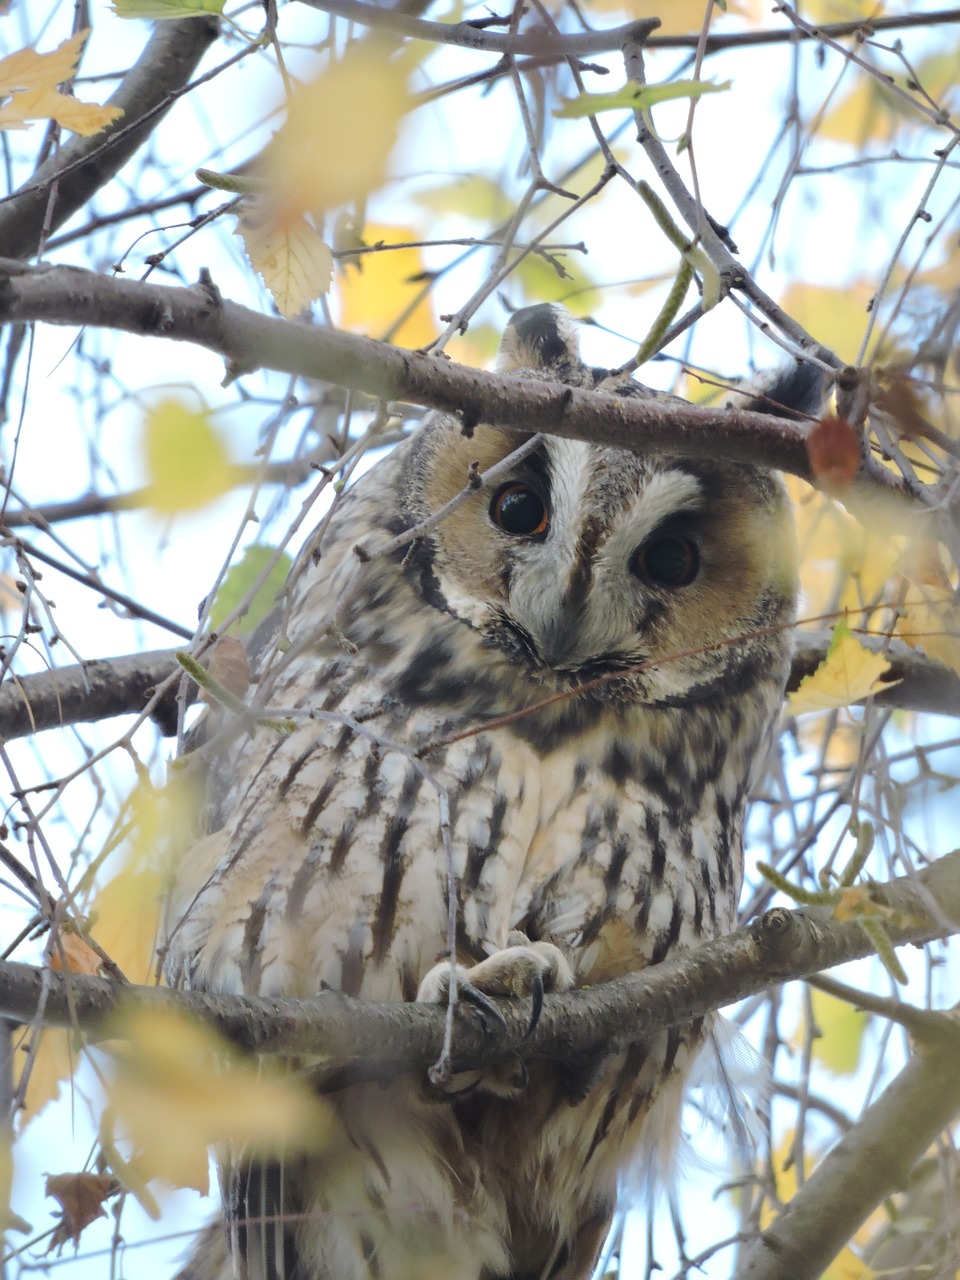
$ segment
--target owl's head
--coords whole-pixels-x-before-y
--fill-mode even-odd
[[[547,436],[538,447],[436,525],[424,549],[434,600],[520,666],[544,692],[596,682],[588,695],[597,700],[681,704],[733,693],[760,676],[783,678],[790,646],[789,635],[774,629],[790,623],[796,590],[794,537],[783,487],[773,475],[753,467],[702,460],[646,456]],[[437,510],[462,489],[470,466],[485,470],[508,456],[523,440],[518,434],[483,425],[466,438],[453,418],[434,417],[421,432],[410,459],[406,489],[409,516],[418,519]],[[551,307],[519,314],[504,339],[510,366],[521,360],[547,377],[552,375],[545,352],[570,367],[571,330],[550,331]]]

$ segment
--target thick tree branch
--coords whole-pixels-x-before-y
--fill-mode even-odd
[[[506,375],[499,376],[355,335],[267,316],[223,299],[209,282],[187,289],[110,278],[72,267],[42,265],[35,268],[0,258],[0,320],[89,325],[194,343],[226,357],[235,376],[262,367],[331,382],[385,399],[403,399],[461,415],[466,426],[487,420],[526,433],[540,430],[621,448],[732,460],[772,467],[812,480],[802,423],[748,410],[705,408],[666,400],[625,398]],[[888,520],[924,509],[906,482],[867,460],[846,496],[850,507],[876,519],[876,498],[889,499],[881,514]],[[927,509],[933,537],[935,516]]]
[[[39,674],[9,678],[0,685],[0,738],[10,740],[52,728],[104,720],[114,716],[140,713],[154,686],[178,667],[174,650],[166,649],[64,666]],[[960,676],[902,644],[896,643],[885,650],[890,662],[889,680],[899,682],[874,696],[877,704],[960,717]],[[803,677],[813,672],[826,655],[829,636],[799,633],[788,689],[795,689]],[[880,641],[867,639],[869,647],[880,649]]]
[[[91,137],[74,136],[41,165],[24,188],[0,204],[0,243],[6,256],[23,257],[37,253],[44,227],[53,182],[56,182],[55,201],[45,228],[48,232],[60,226],[109,181],[146,140],[175,99],[176,93],[189,81],[200,60],[219,33],[216,19],[195,18],[171,22],[158,22],[139,60],[130,70],[107,103],[123,109],[124,115],[102,132]]]
[[[855,922],[836,922],[826,912],[774,910],[737,932],[631,976],[591,989],[546,998],[541,1018],[531,1034],[529,1001],[497,1001],[505,1025],[492,1029],[471,1006],[457,1007],[453,1045],[455,1069],[486,1066],[511,1057],[569,1060],[605,1053],[661,1028],[681,1024],[781,982],[810,975],[871,953],[871,945]],[[384,1077],[406,1070],[427,1068],[438,1057],[443,1039],[444,1010],[438,1006],[363,1001],[331,991],[313,1000],[245,998],[122,986],[104,979],[47,973],[23,964],[0,963],[0,1014],[28,1023],[39,1014],[42,982],[46,986],[42,1023],[67,1027],[75,1021],[93,1041],[109,1035],[125,1003],[178,1009],[203,1018],[239,1047],[252,1052],[323,1056],[327,1061],[318,1079],[332,1088],[349,1076]],[[960,850],[937,861],[914,878],[904,877],[873,889],[875,899],[897,914],[887,918],[887,931],[894,944],[919,943],[960,932]]]
[[[7,679],[0,686],[0,738],[7,741],[41,731],[72,724],[99,721],[122,714],[140,713],[155,686],[179,668],[172,649],[86,662],[54,669],[40,674]]]
[[[960,1025],[944,1037],[942,1043],[923,1045],[884,1092],[832,1150],[748,1252],[733,1280],[816,1280],[878,1204],[905,1185],[909,1172],[941,1131],[947,1127],[960,1110],[960,1071],[956,1068],[960,1051]]]

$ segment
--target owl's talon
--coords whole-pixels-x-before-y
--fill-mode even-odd
[[[502,1028],[506,1028],[506,1020],[494,1002],[469,982],[464,982],[458,986],[457,994],[458,998],[478,1009],[484,1016],[488,1017]]]
[[[523,1038],[527,1039],[534,1031],[541,1017],[545,992],[542,974],[537,973],[534,977],[530,994],[532,1003],[530,1019]]]

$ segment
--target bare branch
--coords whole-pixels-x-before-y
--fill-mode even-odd
[[[507,375],[499,376],[355,335],[267,316],[221,298],[215,288],[202,285],[188,289],[109,278],[74,267],[42,265],[34,268],[0,258],[0,272],[7,275],[0,288],[0,318],[11,321],[43,320],[55,324],[87,324],[198,344],[227,358],[235,375],[263,367],[337,383],[385,399],[409,400],[460,415],[466,426],[488,421],[527,433],[539,431],[628,449],[724,459],[777,468],[815,483],[807,457],[804,424],[748,410],[704,408],[662,398],[627,398]],[[924,501],[923,491],[867,460],[848,493],[848,506],[884,497],[901,501],[903,515]],[[932,513],[930,536],[937,536]],[[892,519],[894,507],[883,512]]]
[[[516,34],[496,33],[468,22],[452,23],[436,22],[410,16],[398,7],[383,8],[361,0],[300,0],[310,7],[374,28],[383,29],[415,39],[487,52],[564,58],[619,50],[625,38],[643,39],[660,25],[659,19],[644,19],[603,31],[590,31],[568,35],[558,35],[543,25]]]
[[[911,1170],[937,1136],[960,1111],[960,1073],[957,1068],[959,1025],[938,1044],[918,1050],[881,1096],[824,1159],[771,1226],[762,1233],[735,1274],[734,1280],[816,1280],[875,1208],[887,1197],[903,1187]]]
[[[662,1028],[681,1024],[779,983],[806,976],[871,953],[870,945],[856,921],[836,922],[823,910],[790,911],[774,909],[739,931],[630,976],[579,992],[546,997],[539,1023],[531,1034],[529,1001],[497,1001],[505,1025],[494,1034],[471,1006],[457,1006],[454,1028],[454,1065],[456,1070],[486,1066],[515,1056],[559,1060],[611,1051]],[[116,1033],[111,1023],[125,1000],[149,1007],[176,1008],[209,1021],[230,1041],[250,1052],[325,1056],[331,1060],[321,1076],[332,1088],[345,1072],[379,1078],[429,1066],[441,1051],[445,1009],[413,1003],[376,1003],[329,992],[312,1000],[251,998],[118,985],[107,980],[52,973],[21,964],[0,963],[0,1014],[28,1023],[38,1016],[42,988],[45,1002],[40,1018],[44,1025],[79,1025],[93,1040]],[[886,929],[895,945],[928,941],[960,932],[960,854],[959,850],[938,860],[915,877],[903,877],[872,889],[875,900],[892,911]]]

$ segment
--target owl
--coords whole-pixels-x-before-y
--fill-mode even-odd
[[[793,541],[783,486],[768,472],[729,462],[636,454],[550,436],[532,437],[435,414],[340,497],[323,533],[296,567],[270,636],[254,645],[254,705],[291,718],[289,734],[242,720],[218,728],[206,751],[205,833],[174,874],[166,910],[165,969],[171,984],[234,995],[311,997],[329,988],[378,1001],[446,1001],[449,992],[448,915],[453,888],[458,986],[479,998],[592,986],[656,963],[735,927],[746,799],[771,737],[788,672],[795,585]],[[708,1030],[703,1020],[641,1039],[584,1064],[531,1061],[525,1071],[500,1069],[444,1091],[411,1074],[384,1084],[353,1080],[330,1097],[334,1119],[318,1148],[275,1163],[224,1159],[224,1231],[211,1232],[183,1274],[200,1280],[587,1280],[608,1230],[619,1188],[676,1125],[684,1077]],[[580,361],[574,325],[560,306],[542,305],[515,312],[501,344],[500,369],[630,397],[657,393]],[[810,408],[820,380],[798,365],[768,397]]]

